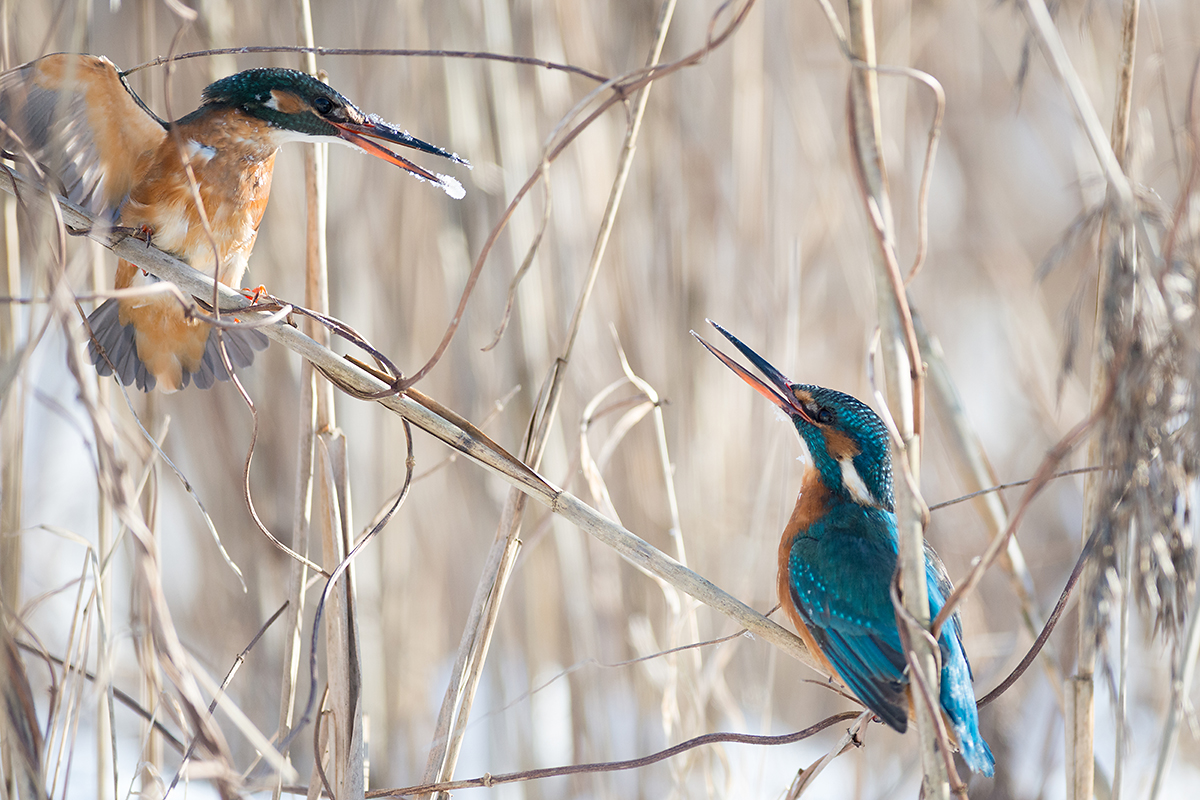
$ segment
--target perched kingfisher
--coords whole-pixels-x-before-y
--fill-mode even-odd
[[[409,135],[374,115],[365,114],[337,91],[305,73],[281,68],[254,68],[219,80],[205,88],[201,108],[171,123],[155,116],[128,85],[123,74],[106,58],[81,54],[53,54],[0,74],[0,145],[3,155],[25,165],[37,161],[53,188],[117,226],[140,232],[159,248],[234,288],[240,288],[269,195],[275,154],[288,141],[341,142],[389,162],[461,199],[464,193],[458,180],[427,171],[366,137],[402,145],[470,166],[456,155]],[[170,392],[186,387],[190,381],[203,388],[228,378],[210,325],[187,317],[176,299],[161,294],[103,302],[88,318],[93,337],[88,348],[101,375],[116,373],[124,384]],[[223,337],[233,365],[244,368],[268,342],[261,332],[246,328],[226,330]],[[119,261],[115,285],[120,290],[152,278],[125,260]],[[205,234],[184,166],[191,166],[213,237]],[[213,238],[219,255],[220,270],[214,270]]]
[[[820,657],[870,710],[898,732],[906,731],[910,701],[909,680],[889,587],[898,562],[898,536],[894,507],[888,429],[869,406],[849,395],[819,386],[793,383],[759,355],[719,325],[708,321],[769,379],[765,382],[692,332],[711,353],[791,418],[809,457],[797,502],[779,544],[777,586],[780,602],[810,651]],[[961,619],[956,612],[940,633],[941,671],[940,703],[969,768],[985,776],[993,775],[994,759],[980,732],[971,672],[962,641]],[[953,588],[941,560],[926,542],[926,570],[931,618],[936,617]]]

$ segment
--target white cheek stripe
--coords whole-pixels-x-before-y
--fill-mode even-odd
[[[875,506],[877,502],[868,489],[853,463],[852,459],[839,459],[843,481],[853,498],[862,505]]]

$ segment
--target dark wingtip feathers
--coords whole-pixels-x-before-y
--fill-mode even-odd
[[[128,386],[136,382],[138,388],[144,391],[151,391],[156,386],[156,379],[137,356],[134,327],[120,324],[118,301],[111,299],[103,303],[89,315],[88,322],[92,336],[88,344],[89,357],[101,376],[115,374],[123,385]]]
[[[156,387],[157,380],[137,355],[135,332],[132,325],[121,325],[118,302],[111,298],[102,304],[89,315],[88,322],[93,337],[88,344],[89,357],[101,376],[115,374],[125,387],[136,384],[138,389],[149,392]],[[180,388],[185,388],[191,383],[202,389],[207,389],[217,381],[226,381],[231,378],[221,358],[217,337],[211,330],[197,371],[183,370]],[[253,362],[255,352],[266,348],[270,340],[260,331],[251,329],[229,329],[222,333],[230,361],[235,368],[245,368]]]

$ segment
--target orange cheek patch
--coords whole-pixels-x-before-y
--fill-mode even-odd
[[[849,436],[839,431],[829,428],[825,428],[824,433],[827,448],[830,455],[837,460],[848,460],[859,454],[861,450]]]
[[[302,113],[310,108],[307,103],[303,102],[295,95],[290,92],[279,90],[272,90],[271,94],[277,110],[286,114]]]

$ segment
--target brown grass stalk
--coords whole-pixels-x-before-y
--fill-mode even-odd
[[[359,758],[337,741],[354,727],[346,689],[358,667],[369,795],[518,791],[529,796],[781,796],[803,766],[806,795],[916,796],[920,742],[868,724],[857,739],[839,728],[778,750],[784,736],[854,705],[784,653],[806,657],[794,636],[749,610],[774,605],[777,540],[801,482],[793,431],[686,336],[706,317],[722,319],[793,378],[869,398],[876,381],[861,368],[876,325],[894,353],[870,359],[880,378],[875,406],[913,427],[895,477],[900,493],[938,497],[1035,476],[1030,491],[936,512],[932,533],[950,574],[970,585],[963,635],[982,698],[981,724],[998,761],[995,779],[961,773],[971,797],[1024,797],[1054,783],[1067,758],[1050,689],[1031,666],[1043,646],[1074,654],[1073,575],[1083,479],[1058,480],[1086,461],[1040,466],[1077,421],[1090,418],[1089,373],[1059,375],[1067,346],[1087,352],[1099,222],[1140,249],[1134,315],[1148,364],[1133,353],[1106,418],[1138,446],[1090,463],[1113,493],[1131,464],[1148,464],[1149,492],[1132,483],[1138,536],[1089,550],[1104,563],[1110,610],[1122,608],[1129,648],[1118,662],[1117,615],[1108,615],[1116,704],[1124,693],[1129,723],[1115,791],[1153,782],[1160,797],[1177,795],[1195,761],[1181,710],[1199,641],[1186,533],[1159,489],[1194,481],[1197,343],[1192,89],[1194,18],[1185,2],[1143,8],[1154,65],[1122,85],[1112,77],[1136,64],[1119,15],[1061,3],[1054,25],[1030,36],[1031,1],[959,15],[917,4],[874,4],[875,66],[854,55],[845,5],[716,1],[677,5],[668,38],[653,59],[657,2],[506,2],[206,4],[175,42],[178,4],[83,5],[10,0],[0,18],[7,63],[83,48],[129,66],[133,89],[160,114],[169,51],[173,113],[195,109],[202,85],[253,65],[320,67],[354,104],[470,159],[464,200],[452,201],[374,159],[333,147],[324,170],[300,145],[282,147],[248,278],[308,307],[266,303],[255,312],[221,289],[222,325],[267,325],[276,343],[237,375],[257,409],[255,425],[228,384],[151,399],[97,379],[82,350],[81,318],[111,291],[111,255],[39,213],[37,180],[3,201],[9,285],[0,286],[0,317],[17,320],[12,350],[0,354],[0,398],[23,397],[22,424],[0,429],[0,516],[16,515],[10,476],[20,476],[20,522],[5,522],[0,548],[21,544],[20,600],[11,617],[19,640],[66,663],[22,652],[43,739],[45,787],[56,798],[206,791],[334,794]],[[353,552],[358,648],[345,637],[346,555],[334,567],[315,554],[314,525],[345,545],[350,495],[360,511],[381,509]],[[132,237],[117,247],[168,279],[151,285],[211,320],[212,286]],[[907,410],[883,370],[920,379],[929,360],[928,398],[942,420],[942,394],[959,393],[953,424],[922,427],[920,389]],[[975,564],[981,532],[1008,533],[1017,517],[1025,578]],[[843,122],[852,72],[878,84],[878,105],[857,115],[873,143],[856,151]],[[939,335],[944,355],[885,323],[902,294]],[[422,775],[431,742],[457,740],[451,783]],[[133,765],[154,760],[142,720],[170,734],[159,774]],[[654,84],[630,160],[621,156],[642,87]],[[163,668],[162,694],[124,709],[143,675]],[[471,671],[475,696],[447,693],[452,712],[438,729],[438,700]],[[870,161],[889,197],[856,185],[855,161]],[[286,753],[300,779],[257,757],[262,742]],[[1123,206],[1104,146],[1136,186]],[[1080,104],[1115,110],[1113,122],[1082,127]],[[232,663],[218,692],[240,722],[216,707],[208,679]],[[316,430],[336,427],[327,440],[344,458],[314,453]],[[246,594],[211,541],[212,530],[244,575]],[[1096,741],[1108,741],[1117,720],[1096,714]],[[1031,648],[1027,634],[1055,598],[1059,601]],[[406,459],[404,418],[424,426]],[[1019,554],[1011,536],[996,551],[1003,565]],[[511,300],[508,330],[483,352]],[[936,705],[927,681],[916,681],[919,705]],[[947,102],[935,113],[927,87],[941,84]],[[1100,747],[1096,794],[1113,758]],[[1150,407],[1149,428],[1121,428]],[[158,539],[140,536],[158,514]],[[1132,544],[1137,574],[1122,566]],[[253,436],[253,471],[242,467]]]
[[[468,628],[464,633],[447,693],[443,701],[438,724],[426,769],[426,780],[441,783],[451,779],[494,629],[505,587],[519,551],[519,537],[526,495],[513,491],[509,494],[489,559],[488,568],[481,577]],[[640,92],[634,113],[629,124],[618,168],[584,283],[578,298],[563,352],[550,369],[544,404],[529,425],[522,460],[534,470],[539,469],[551,429],[556,419],[563,378],[573,353],[576,333],[592,292],[632,162],[638,133],[652,84],[647,84]],[[657,64],[673,13],[675,0],[665,0],[647,64]],[[543,180],[549,182],[548,163],[544,160],[539,169]],[[454,720],[452,732],[445,727],[452,715]]]
[[[802,662],[816,665],[798,638],[631,533],[605,519],[573,495],[558,489],[507,453],[461,417],[417,391],[409,390],[406,394],[385,397],[377,402],[482,466],[616,550],[622,557],[649,571],[743,625],[751,633],[771,642]],[[64,219],[127,259],[163,279],[175,282],[185,293],[202,294],[212,291],[212,280],[161,251],[93,226],[93,220],[80,210],[60,201]],[[261,328],[268,337],[309,360],[325,374],[336,378],[339,384],[366,395],[386,389],[384,382],[333,353],[282,321]],[[22,197],[35,204],[46,202],[26,179],[0,172],[0,190],[10,190],[14,184],[20,188]],[[218,286],[222,303],[231,311],[247,307],[247,299],[227,287]],[[261,311],[239,314],[253,320]]]
[[[939,683],[934,646],[916,632],[930,623],[923,543],[925,507],[918,488],[924,416],[923,370],[904,285],[894,253],[895,236],[886,172],[881,151],[882,129],[875,64],[874,15],[871,0],[849,0],[850,52],[867,67],[853,70],[850,83],[849,126],[857,173],[869,219],[874,246],[870,248],[874,270],[888,406],[902,441],[892,441],[893,470],[897,473],[895,503],[899,536],[899,573],[903,582],[903,603],[917,628],[909,630],[907,656],[926,681],[913,683],[914,694],[921,687],[936,699]],[[929,711],[937,705],[913,699],[914,717],[921,746],[924,795],[929,798],[949,798],[950,780],[943,755],[937,752],[937,726],[939,721]]]

